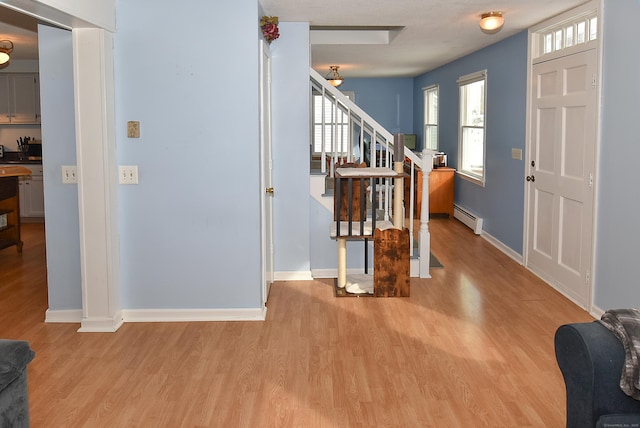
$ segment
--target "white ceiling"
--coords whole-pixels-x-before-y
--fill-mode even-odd
[[[12,60],[26,60],[38,58],[37,39],[37,21],[31,17],[16,12],[6,7],[0,7],[0,40],[10,40],[14,45],[14,49],[10,56]]]
[[[311,44],[312,67],[323,75],[328,73],[330,65],[339,65],[342,77],[409,77],[418,75],[515,34],[549,18],[585,2],[580,0],[325,0],[261,0],[266,14],[278,16],[280,21],[299,22],[309,22],[311,26],[364,26],[405,27],[387,44]],[[37,59],[37,23],[34,19],[0,6],[0,40],[9,39],[15,44],[11,59]],[[486,34],[479,30],[478,24],[481,14],[490,11],[502,11],[505,18],[504,28],[496,34]],[[285,38],[288,34],[281,32],[281,38]]]
[[[342,77],[410,77],[418,75],[515,34],[562,12],[584,3],[586,0],[322,0],[260,0],[266,14],[280,17],[280,21],[297,22],[309,22],[311,26],[403,26],[403,30],[388,45],[311,45],[312,67],[322,75],[328,74],[330,65],[339,65]],[[504,27],[496,34],[485,34],[479,28],[480,14],[490,11],[502,11],[505,19]],[[288,37],[281,30],[281,38]]]

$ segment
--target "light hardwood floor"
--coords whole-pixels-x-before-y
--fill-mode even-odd
[[[0,337],[28,340],[37,355],[28,370],[32,427],[494,427],[564,427],[564,384],[554,358],[553,337],[556,328],[563,323],[589,321],[593,318],[455,220],[432,220],[432,249],[445,268],[432,270],[432,280],[411,279],[411,298],[334,298],[331,281],[277,282],[272,287],[266,322],[248,322],[125,324],[116,334],[76,333],[78,324],[43,324],[47,301],[43,225],[24,225],[24,253],[18,256],[14,247],[0,251]]]

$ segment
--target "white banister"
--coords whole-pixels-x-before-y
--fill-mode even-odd
[[[424,149],[422,152],[421,166],[423,175],[422,178],[422,198],[419,235],[420,265],[420,278],[430,278],[430,235],[428,223],[429,221],[429,177],[433,168],[433,158],[435,151]]]
[[[335,164],[342,158],[349,162],[355,161],[358,157],[361,163],[369,156],[367,163],[371,167],[383,167],[404,171],[405,162],[409,167],[409,174],[405,179],[410,180],[408,200],[404,204],[398,205],[393,203],[392,190],[403,195],[405,191],[402,179],[394,183],[392,179],[382,179],[382,185],[377,187],[376,206],[372,207],[371,215],[376,215],[378,210],[383,211],[384,221],[401,214],[403,219],[409,219],[408,225],[410,238],[410,254],[414,255],[414,228],[417,208],[415,190],[417,173],[416,168],[423,171],[422,195],[417,199],[421,201],[420,227],[417,235],[419,252],[419,277],[429,279],[430,235],[428,225],[429,212],[428,203],[429,187],[428,182],[433,163],[432,157],[435,151],[425,150],[419,155],[405,148],[399,152],[394,152],[394,136],[345,95],[327,82],[322,76],[310,67],[310,84],[312,89],[322,96],[322,113],[312,121],[312,126],[322,125],[321,162],[321,172],[326,173],[329,169],[329,176],[333,178],[335,171]],[[355,153],[356,146],[352,140],[359,137],[357,144],[360,153]],[[332,111],[330,115],[325,114],[329,102]],[[315,140],[312,144],[312,154],[315,148]],[[367,136],[369,146],[367,151],[366,143]],[[312,129],[311,135],[316,135]]]

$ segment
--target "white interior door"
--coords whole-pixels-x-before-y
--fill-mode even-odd
[[[528,200],[529,216],[527,236],[527,267],[582,307],[587,308],[590,303],[591,286],[590,275],[593,227],[593,186],[594,178],[597,111],[596,66],[598,58],[594,49],[533,65],[532,78],[532,113],[528,174]]]
[[[266,305],[271,284],[273,280],[273,202],[272,159],[271,120],[271,59],[269,50],[262,40],[260,46],[261,55],[260,60],[260,89],[261,163],[261,186],[263,190],[261,194],[262,222],[261,228],[262,252],[262,269],[263,275],[262,304]]]

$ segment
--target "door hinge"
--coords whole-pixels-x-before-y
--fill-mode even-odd
[[[585,277],[585,285],[589,285],[590,281],[590,271],[587,271]]]
[[[592,88],[596,89],[596,75],[594,72],[592,75]]]
[[[589,188],[591,188],[593,187],[593,174],[591,171],[589,174],[589,184],[588,182]]]

